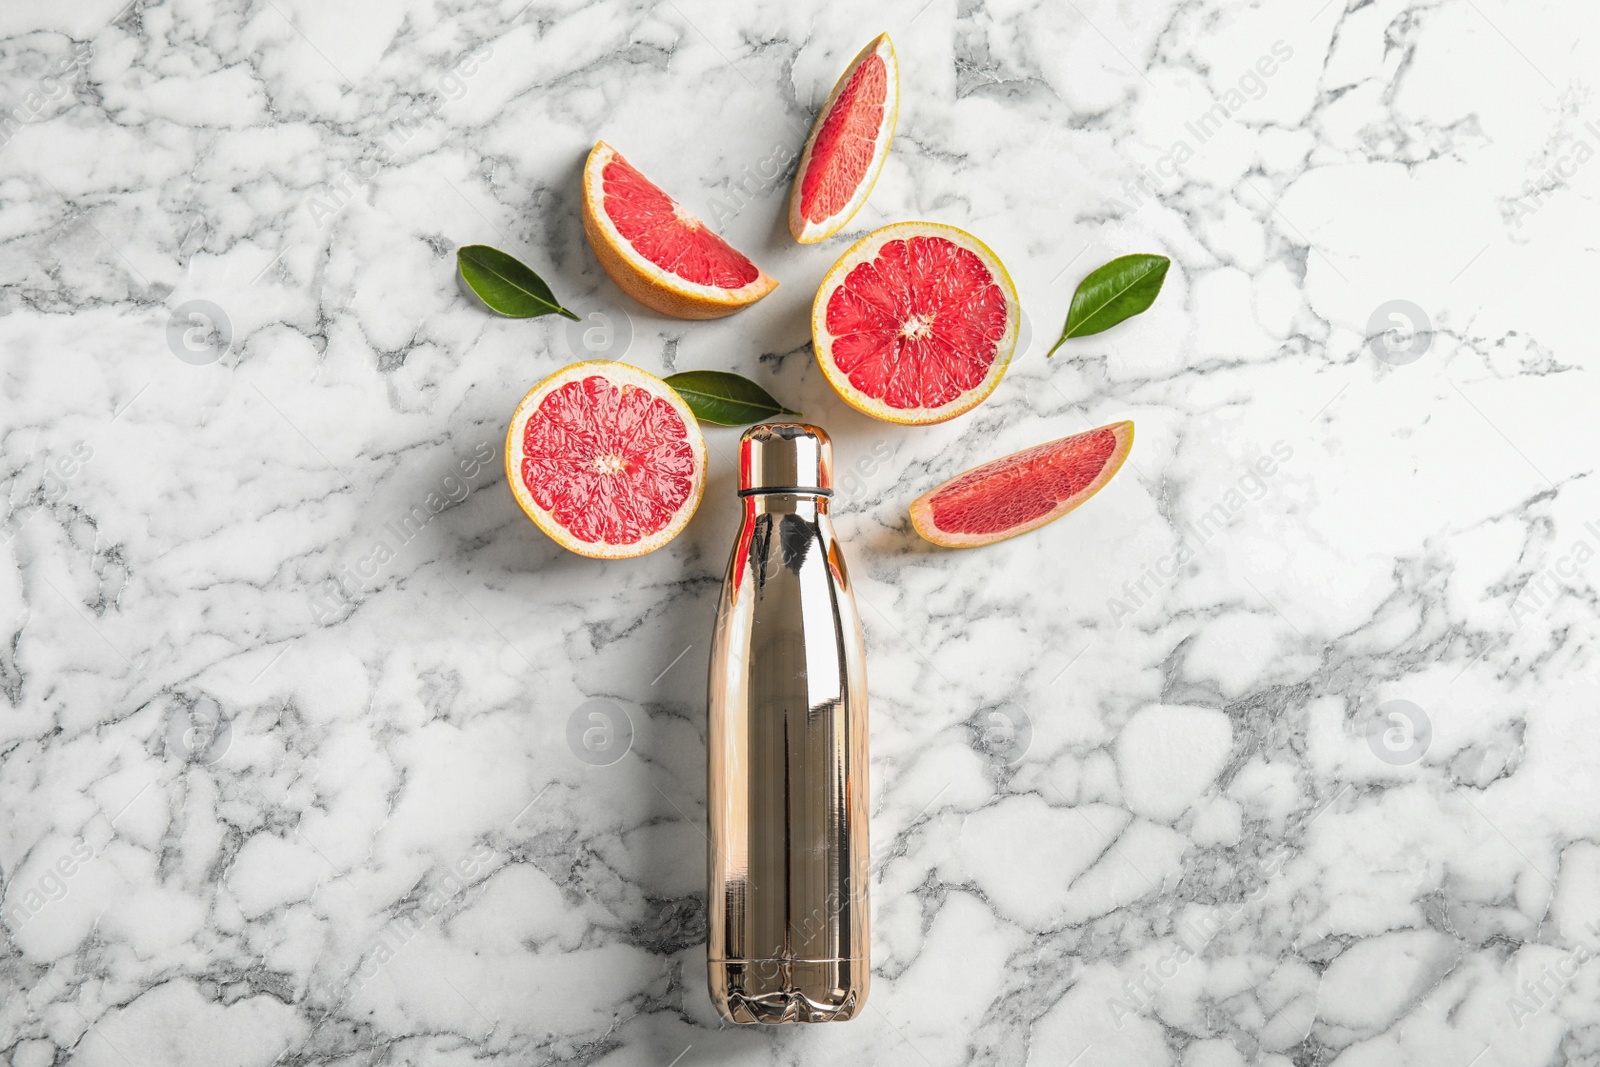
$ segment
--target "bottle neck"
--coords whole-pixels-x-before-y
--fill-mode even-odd
[[[765,514],[774,515],[797,515],[805,519],[812,519],[819,515],[827,515],[829,511],[829,496],[809,493],[758,492],[742,496],[746,517],[752,517]]]

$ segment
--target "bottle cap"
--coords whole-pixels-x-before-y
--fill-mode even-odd
[[[754,426],[743,434],[740,444],[740,495],[780,492],[831,496],[833,488],[831,442],[826,432],[816,426],[790,422],[776,422]]]

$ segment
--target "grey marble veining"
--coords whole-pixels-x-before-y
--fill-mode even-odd
[[[1575,2],[969,3],[392,3],[24,3],[0,9],[0,418],[6,492],[0,611],[0,1056],[16,1067],[123,1065],[702,1063],[1541,1065],[1600,1056],[1600,839],[1593,306],[1600,185],[1596,9]],[[842,483],[835,513],[862,598],[873,704],[874,986],[864,1018],[842,1026],[756,1031],[719,1026],[704,991],[704,708],[707,638],[734,522],[732,431],[711,430],[708,496],[685,535],[642,560],[601,564],[564,553],[521,517],[500,472],[506,418],[534,380],[594,354],[658,372],[716,367],[748,374],[834,434]],[[811,359],[808,310],[819,279],[854,235],[913,217],[970,229],[1006,261],[1025,305],[1025,346],[995,396],[966,417],[923,430],[876,423],[837,401]],[[718,323],[672,322],[630,303],[595,264],[579,224],[578,173],[603,137],[783,283],[762,303]],[[936,481],[1017,448],[1128,417],[1138,425],[1131,462],[1097,499],[1051,527],[984,550],[937,551],[914,535],[905,507]],[[817,106],[860,45],[886,29],[902,66],[898,137],[869,204],[838,238],[802,249],[786,233],[787,181]],[[1078,280],[1095,265],[1132,250],[1172,256],[1166,291],[1146,315],[1045,358]],[[474,241],[506,248],[536,268],[586,323],[490,317],[456,283],[453,250]]]

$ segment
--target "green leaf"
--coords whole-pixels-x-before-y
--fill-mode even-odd
[[[779,415],[800,415],[800,412],[786,408],[755,382],[734,373],[702,370],[677,373],[664,379],[686,402],[700,422],[724,426],[739,426],[757,422]]]
[[[1163,255],[1133,254],[1116,258],[1090,273],[1080,284],[1074,294],[1060,338],[1046,355],[1052,355],[1068,338],[1099,333],[1149,308],[1161,289],[1171,261]]]
[[[513,256],[486,245],[469,245],[458,249],[458,265],[463,278],[488,307],[502,315],[517,318],[529,318],[552,314],[559,314],[578,322],[579,316],[560,305],[550,288],[535,272]]]

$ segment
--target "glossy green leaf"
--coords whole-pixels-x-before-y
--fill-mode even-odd
[[[784,415],[799,416],[799,412],[786,408],[756,383],[737,374],[727,372],[702,370],[678,373],[664,379],[686,402],[699,421],[722,426],[741,426]]]
[[[483,245],[469,245],[458,249],[458,264],[461,274],[473,291],[491,309],[507,317],[528,318],[557,313],[578,322],[579,316],[560,305],[549,286],[532,270],[513,256],[492,247]]]
[[[1099,333],[1149,308],[1160,291],[1170,264],[1168,257],[1146,254],[1133,254],[1116,258],[1090,273],[1080,284],[1074,294],[1061,336],[1048,354],[1052,354],[1068,338]]]

